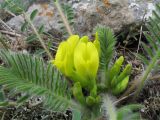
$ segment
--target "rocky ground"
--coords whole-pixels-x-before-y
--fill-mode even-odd
[[[150,15],[151,17],[152,10],[156,9],[155,8],[154,5],[160,1],[156,0],[140,0],[142,1],[136,0],[120,0],[122,1],[117,0],[67,0],[63,0],[62,3],[64,2],[64,3],[68,2],[72,6],[75,11],[75,19],[74,32],[78,34],[83,35],[91,32],[96,25],[98,24],[108,26],[112,28],[115,32],[119,32],[128,27],[133,26],[131,27],[141,24],[141,21],[147,20]],[[59,26],[58,22],[59,18],[58,12],[56,11],[55,7],[52,2],[41,0],[37,0],[36,4],[31,2],[32,5],[29,5],[27,12],[29,15],[34,9],[38,9],[39,13],[35,20],[34,19],[35,26],[39,26],[44,23],[45,23],[45,30],[47,31],[53,28],[59,30]],[[22,16],[17,16],[7,21],[7,24],[17,30],[20,30],[20,26],[21,26],[23,22],[23,18],[19,18]],[[46,4],[47,2],[47,8],[44,8],[44,4]],[[50,16],[49,14],[47,15],[50,11]],[[26,0],[24,0],[25,4]],[[106,1],[106,3],[102,2]]]
[[[116,57],[122,55],[124,55],[127,61],[126,62],[132,63],[133,67],[132,75],[132,79],[136,79],[143,71],[144,65],[133,56],[133,52],[142,52],[141,47],[139,47],[139,42],[142,30],[146,30],[144,26],[146,22],[151,15],[153,10],[155,9],[154,5],[157,3],[160,3],[160,0],[61,0],[61,4],[68,3],[73,8],[74,12],[74,24],[72,27],[73,31],[75,34],[92,36],[94,28],[98,25],[100,25],[112,28],[115,33],[118,42],[116,47],[117,51]],[[21,33],[21,27],[24,21],[23,16],[18,14],[14,15],[5,11],[0,8],[0,32],[6,39],[7,44],[9,48],[15,51],[35,52],[37,48],[41,48],[40,44],[36,43],[29,44],[25,42],[26,36],[32,31],[28,31],[28,33]],[[36,2],[32,2],[32,0],[21,0],[27,5],[27,14],[30,14],[33,10],[38,9],[38,13],[33,22],[36,27],[40,27],[43,23],[45,32],[50,34],[55,41],[53,41],[56,47],[60,41],[66,37],[63,36],[63,32],[59,23],[60,17],[53,3],[48,0],[37,0]],[[35,102],[33,103],[37,104],[33,107],[31,102],[27,102],[25,105],[17,107],[14,106],[0,109],[0,116],[6,120],[71,120],[72,118],[71,111],[69,110],[64,113],[51,112],[47,110],[42,107],[42,102],[37,101],[37,97]],[[137,100],[140,103],[144,104],[145,106],[141,111],[143,117],[150,120],[160,120],[160,114],[160,82],[158,81],[159,77],[155,77],[159,73],[154,73],[150,79],[153,79],[147,83]],[[48,41],[48,35],[43,35],[44,40]],[[141,41],[145,41],[145,37],[142,35]],[[4,1],[0,0],[0,4]],[[128,97],[125,102],[130,99]],[[1,43],[0,47],[2,47]]]

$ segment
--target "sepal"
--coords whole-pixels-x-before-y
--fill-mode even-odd
[[[128,84],[129,78],[129,76],[128,76],[124,78],[121,82],[117,84],[117,86],[112,89],[112,93],[115,95],[117,95],[124,91],[126,88]]]
[[[122,55],[118,60],[117,59],[115,63],[111,69],[107,71],[109,72],[105,74],[108,75],[108,78],[105,83],[106,84],[106,88],[112,92],[112,93],[116,95],[122,92],[127,86],[129,80],[129,76],[131,73],[131,68],[132,68],[131,64],[127,64],[123,71],[121,72],[120,72],[122,64],[123,64],[124,58]]]
[[[92,106],[96,104],[99,104],[101,99],[100,96],[95,97],[95,98],[91,96],[89,96],[86,98],[86,102],[88,106]]]
[[[82,104],[85,104],[85,98],[82,92],[82,88],[80,83],[78,82],[76,82],[73,87],[72,89],[74,97]]]
[[[110,73],[109,76],[110,74],[110,79],[113,79],[113,77],[118,75],[119,73],[124,60],[124,57],[122,56],[120,56],[116,61],[111,69],[109,73]]]
[[[120,72],[122,73],[118,76],[117,81],[117,83],[122,81],[125,77],[131,74],[131,70],[132,68],[131,64],[127,64],[123,71],[124,72]]]

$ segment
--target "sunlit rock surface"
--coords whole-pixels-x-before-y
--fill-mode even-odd
[[[99,24],[107,27],[108,26],[112,28],[115,32],[119,32],[127,27],[135,25],[142,21],[142,19],[147,20],[149,16],[153,15],[152,14],[152,10],[156,9],[154,7],[156,3],[160,3],[160,0],[62,0],[61,3],[67,3],[71,4],[71,5],[75,11],[75,18],[74,33],[76,33],[82,35],[90,34],[93,30],[93,28]],[[53,0],[50,4],[48,1],[44,3],[44,0],[38,0],[43,2],[35,2],[37,3],[31,5],[26,13],[30,14],[34,9],[38,9],[38,14],[34,20],[34,23],[36,27],[38,27],[42,24],[46,25],[45,26],[45,31],[47,31],[53,28],[60,30],[60,26],[59,26],[58,22],[60,18],[56,9],[53,3]],[[8,21],[7,24],[18,30],[20,30],[21,24],[23,23],[23,19],[20,19],[21,16],[17,16]]]

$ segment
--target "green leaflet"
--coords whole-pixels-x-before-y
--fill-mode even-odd
[[[108,73],[106,73],[108,78],[107,77],[105,84],[106,82],[106,86],[110,92],[111,90],[111,92],[116,95],[124,91],[128,84],[129,78],[130,73],[131,75],[131,70],[132,66],[129,64],[128,63],[122,72],[120,72],[121,68],[122,65],[124,60],[123,56],[119,57],[118,61],[117,59],[112,68],[106,72]]]
[[[110,61],[111,61],[112,57],[113,57],[116,40],[115,35],[114,37],[113,31],[109,28],[101,27],[97,27],[96,30],[97,34],[98,32],[98,37],[100,44],[100,67],[99,67],[101,71],[106,71],[108,69]]]
[[[117,76],[117,81],[114,83],[116,84],[122,81],[124,81],[122,80],[126,78],[125,77],[131,74],[131,67],[132,69],[131,64],[127,64],[127,65],[123,71],[123,73],[122,71],[118,77]]]
[[[115,95],[116,95],[124,91],[126,88],[128,84],[129,78],[129,76],[125,77],[120,83],[118,83],[114,88],[113,87],[111,92]]]
[[[123,106],[119,107],[121,108],[116,108],[116,107],[111,98],[109,95],[105,95],[105,97],[103,99],[102,110],[104,111],[104,115],[102,116],[104,116],[108,119],[106,120],[141,120],[141,117],[139,111],[143,106],[139,104],[131,104]]]
[[[122,64],[124,60],[124,57],[122,56],[120,57],[119,57],[118,61],[117,59],[113,66],[108,72],[107,70],[108,74],[108,77],[107,75],[108,79],[106,82],[108,88],[112,83],[113,79],[118,79],[116,78],[120,71]]]
[[[65,80],[57,70],[50,64],[46,65],[44,61],[40,58],[26,54],[20,53],[16,53],[8,51],[2,51],[4,50],[0,51],[0,58],[4,61],[7,66],[7,67],[0,66],[0,85],[4,85],[9,89],[10,89],[15,92],[22,92],[27,93],[28,97],[27,98],[31,97],[33,95],[37,95],[42,96],[45,98],[44,103],[44,105],[53,110],[58,110],[62,111],[66,109],[72,104],[70,100],[70,93],[67,88],[67,84]],[[26,99],[22,98],[19,102],[25,102]]]
[[[156,9],[157,10],[153,11],[153,16],[149,18],[149,21],[146,26],[148,30],[147,32],[144,32],[148,42],[146,45],[146,43],[142,43],[143,47],[145,51],[146,54],[147,52],[147,55],[142,55],[138,54],[137,56],[145,65],[145,70],[141,76],[140,75],[140,79],[141,83],[136,85],[137,86],[130,86],[133,88],[137,87],[138,89],[136,91],[136,95],[134,96],[138,96],[138,95],[142,89],[146,80],[148,80],[148,78],[150,74],[152,71],[156,72],[156,70],[159,70],[159,64],[156,63],[159,61],[160,55],[160,33],[159,35],[160,31],[160,4],[155,5]]]

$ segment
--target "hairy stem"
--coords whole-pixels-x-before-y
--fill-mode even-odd
[[[61,17],[66,28],[70,36],[71,35],[73,34],[70,27],[69,23],[63,12],[59,3],[58,0],[56,0],[55,2],[54,0],[55,6],[56,6],[59,13]]]
[[[24,13],[25,18],[27,21],[31,26],[31,27],[35,33],[41,44],[45,51],[48,55],[50,59],[54,59],[53,58],[51,54],[45,44],[43,40],[35,27],[30,19],[24,11],[23,15]]]
[[[158,58],[160,54],[160,50],[158,50],[155,56],[154,56],[146,70],[142,76],[140,80],[141,82],[141,83],[138,88],[136,92],[136,96],[135,94],[136,97],[142,89],[144,85],[145,81],[146,80],[148,76],[151,72],[153,68],[157,62]]]

